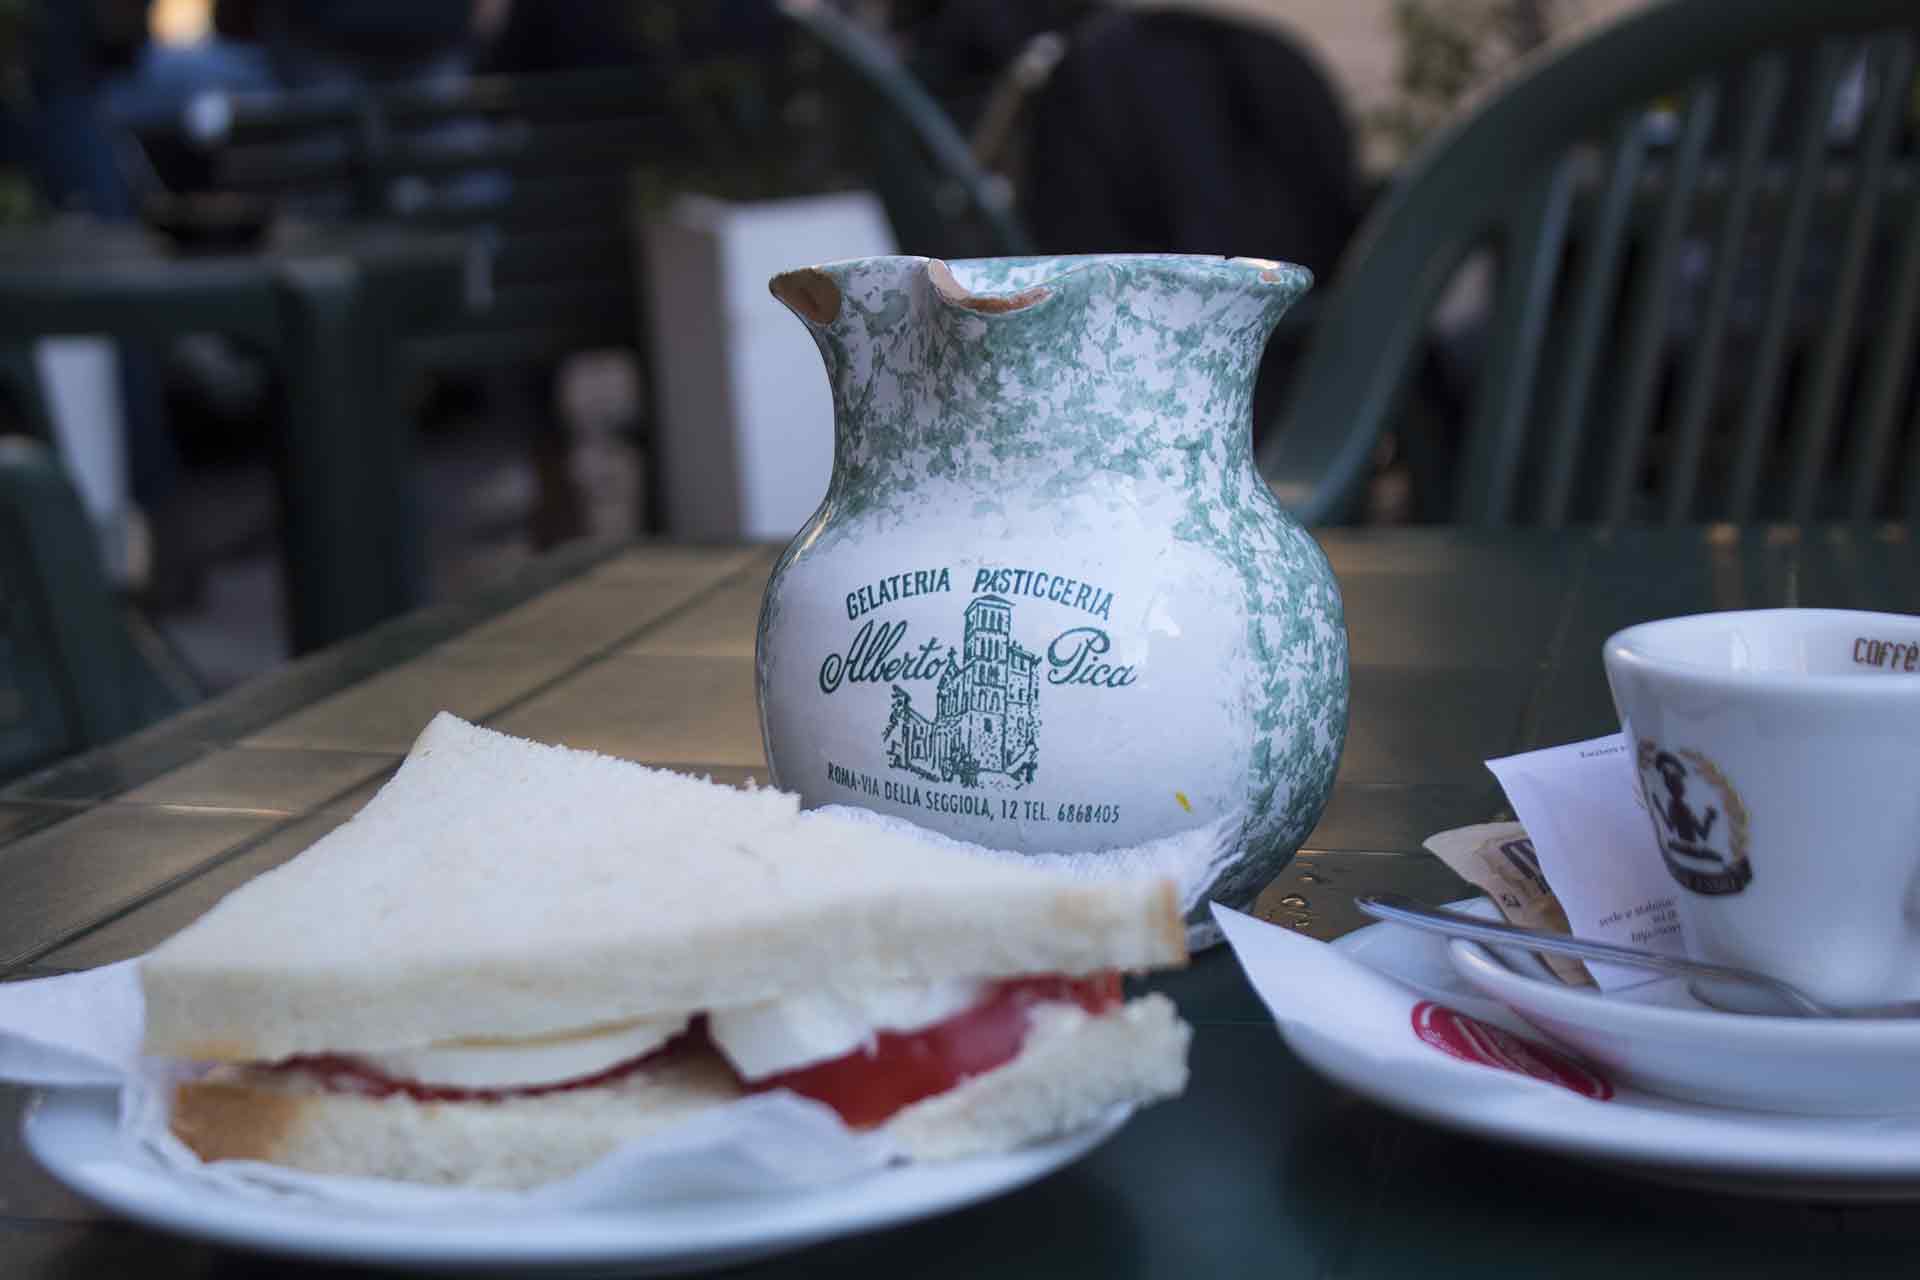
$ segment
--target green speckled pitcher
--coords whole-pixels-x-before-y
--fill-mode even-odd
[[[1332,787],[1347,728],[1348,652],[1339,591],[1321,549],[1279,506],[1252,465],[1249,410],[1253,378],[1271,327],[1311,282],[1305,269],[1266,261],[1178,256],[1111,256],[955,261],[893,256],[810,267],[775,277],[771,289],[809,328],[825,360],[836,410],[835,467],[822,505],[784,553],[766,592],[758,638],[758,695],[774,781],[812,803],[864,805],[982,845],[1022,850],[1081,851],[1128,847],[1205,825],[1227,834],[1232,850],[1207,896],[1244,907],[1283,867],[1319,819]],[[1203,906],[1188,921],[1195,946],[1218,939]]]

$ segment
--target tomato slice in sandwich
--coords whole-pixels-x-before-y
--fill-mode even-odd
[[[1092,1015],[1102,1013],[1122,1003],[1120,974],[1111,972],[1080,978],[1052,976],[1013,979],[995,983],[977,1004],[941,1022],[910,1032],[877,1031],[871,1043],[844,1056],[746,1083],[750,1092],[784,1088],[832,1107],[853,1128],[875,1127],[908,1105],[950,1090],[966,1080],[1004,1065],[1018,1055],[1028,1033],[1030,1008],[1039,1003],[1076,1003]]]

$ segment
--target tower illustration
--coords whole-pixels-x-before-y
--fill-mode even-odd
[[[978,786],[981,774],[1005,775],[1023,783],[1031,781],[1037,766],[1037,725],[1038,657],[1011,638],[1012,602],[996,595],[982,595],[966,606],[960,651],[949,651],[937,683],[935,715],[929,720],[913,708],[910,693],[895,684],[893,710],[884,734],[890,764],[930,779]]]

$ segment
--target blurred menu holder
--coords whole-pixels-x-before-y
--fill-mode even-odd
[[[118,347],[109,339],[86,336],[43,337],[33,343],[33,362],[45,399],[50,427],[100,543],[103,562],[111,579],[124,587],[131,576],[130,532],[132,505],[124,442],[126,431],[120,393]]]
[[[653,399],[661,414],[654,441],[667,534],[690,541],[789,539],[814,511],[826,491],[833,451],[831,399],[813,342],[767,292],[770,277],[797,264],[892,253],[893,239],[880,204],[869,192],[854,192],[740,204],[698,195],[682,196],[641,226],[651,371],[660,384]]]

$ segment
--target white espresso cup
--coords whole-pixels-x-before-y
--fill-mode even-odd
[[[1836,1005],[1863,1005],[1920,997],[1920,617],[1872,612],[1786,609],[1694,615],[1652,622],[1619,631],[1603,647],[1607,676],[1635,761],[1651,837],[1675,883],[1694,949],[1702,958],[1758,969]],[[1733,1002],[1724,985],[1713,993],[1716,1002]]]

